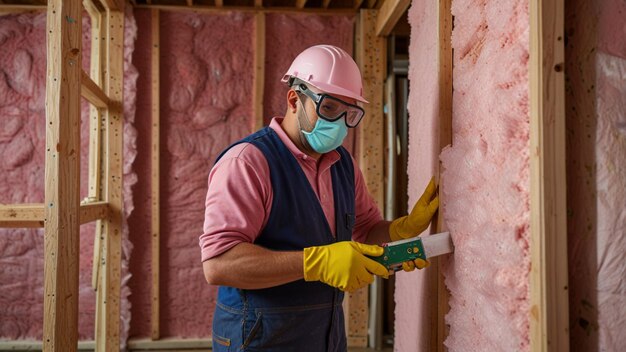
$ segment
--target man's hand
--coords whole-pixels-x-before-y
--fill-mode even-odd
[[[432,217],[438,208],[439,202],[438,196],[436,193],[437,187],[435,184],[434,179],[431,179],[423,194],[417,202],[409,215],[397,219],[392,222],[389,227],[389,234],[392,241],[396,241],[417,236],[429,226]]]
[[[389,274],[387,269],[383,265],[365,256],[378,256],[382,255],[384,251],[382,247],[350,241],[343,241],[328,245],[305,248],[303,258],[304,279],[307,281],[320,281],[343,291],[351,292],[372,283],[374,279],[373,275],[377,275],[382,277],[387,278]]]

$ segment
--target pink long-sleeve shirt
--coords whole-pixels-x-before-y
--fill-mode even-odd
[[[273,198],[273,194],[268,164],[260,149],[249,143],[241,143],[231,148],[215,165],[209,174],[208,189],[205,205],[204,233],[199,237],[202,261],[218,256],[238,244],[244,242],[253,243],[268,221]],[[339,152],[333,151],[322,155],[318,161],[299,150],[281,127],[282,118],[273,118],[269,127],[273,129],[288,149],[294,156],[303,170],[322,207],[333,234],[335,236],[335,219],[331,171],[331,166],[340,159]],[[383,219],[374,201],[368,192],[361,172],[353,158],[355,178],[355,212],[356,220],[352,239],[359,242],[364,242],[371,228]]]

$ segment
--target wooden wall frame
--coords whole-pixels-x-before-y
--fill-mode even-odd
[[[569,324],[566,193],[564,66],[564,0],[530,0],[530,6],[530,166],[531,249],[530,298],[531,309],[530,316],[530,343],[532,351],[569,351]]]
[[[12,349],[39,345],[43,351],[76,351],[80,344],[78,340],[78,264],[80,224],[103,220],[105,225],[103,253],[105,259],[99,258],[98,241],[100,234],[96,234],[94,261],[101,264],[105,275],[99,275],[99,265],[94,265],[94,285],[98,290],[97,307],[119,306],[121,253],[122,169],[122,123],[123,41],[123,12],[107,9],[106,26],[107,31],[106,46],[92,45],[92,63],[91,76],[81,69],[82,47],[82,6],[79,0],[51,0],[46,6],[14,5],[3,6],[0,10],[17,12],[47,10],[46,137],[45,184],[45,204],[31,204],[0,205],[0,227],[44,227],[44,297],[43,338],[41,342],[23,341],[10,344]],[[80,107],[81,96],[91,103],[90,118],[89,194],[82,204],[79,198],[80,188]],[[119,314],[108,314],[101,308],[96,320],[96,337],[105,336],[96,348],[100,351],[116,351],[120,349],[119,332]],[[102,15],[90,0],[85,0],[85,8],[92,18],[92,39],[95,44],[103,32]],[[100,127],[106,130],[106,153],[102,147]],[[101,163],[105,163],[106,178],[101,177]],[[104,125],[100,121],[102,112],[107,116]],[[123,8],[123,4],[118,4],[108,1],[109,5]],[[105,189],[105,200],[101,200],[101,189]],[[103,68],[107,74],[106,80],[101,78]],[[111,43],[113,37],[119,38],[115,43]]]
[[[151,340],[158,340],[160,337],[160,142],[160,32],[160,10],[156,9],[151,9],[151,113],[152,117],[151,140],[151,251]]]

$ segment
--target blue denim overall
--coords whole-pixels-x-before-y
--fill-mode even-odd
[[[213,322],[213,351],[224,351],[347,351],[342,305],[343,292],[323,283],[299,281],[265,289],[247,290],[220,286]],[[354,222],[354,172],[351,157],[342,146],[337,149],[342,158],[331,167],[336,221],[336,238],[334,238],[317,197],[295,158],[273,130],[267,127],[236,143],[249,142],[261,150],[268,162],[273,193],[273,201],[267,225],[254,243],[269,249],[279,251],[301,250],[306,247],[324,245],[339,241],[347,241],[351,239]]]

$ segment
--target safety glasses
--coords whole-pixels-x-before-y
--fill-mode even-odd
[[[327,94],[319,94],[312,92],[305,84],[301,83],[295,85],[294,88],[297,92],[301,92],[313,100],[316,104],[316,111],[318,115],[325,120],[333,122],[345,117],[345,122],[348,127],[355,128],[360,122],[364,115],[364,110],[360,107],[356,105],[348,103],[342,100]]]

